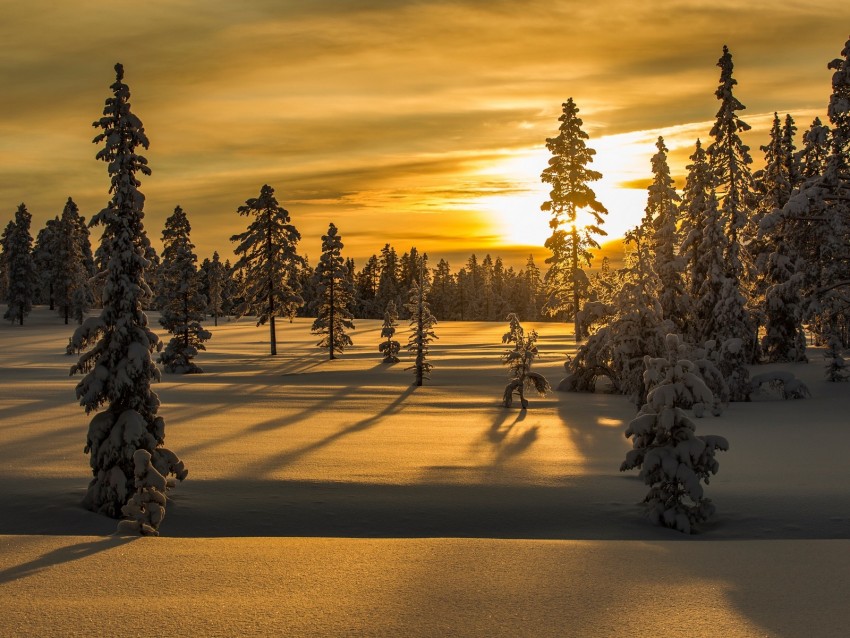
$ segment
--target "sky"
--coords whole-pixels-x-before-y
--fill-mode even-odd
[[[31,210],[35,232],[73,196],[86,218],[100,210],[109,199],[106,166],[95,160],[93,121],[100,117],[118,61],[124,65],[133,111],[143,122],[151,144],[146,153],[153,175],[142,179],[147,233],[158,248],[165,219],[180,204],[188,215],[199,257],[232,257],[231,236],[247,227],[237,208],[269,183],[303,236],[299,251],[317,262],[322,236],[331,221],[338,227],[348,255],[361,264],[389,241],[400,253],[413,246],[458,268],[471,253],[498,255],[519,266],[530,253],[542,262],[549,221],[540,208],[548,192],[538,178],[548,158],[544,140],[556,135],[562,103],[573,97],[597,155],[593,167],[605,176],[593,186],[609,213],[604,227],[610,240],[622,236],[642,215],[656,138],[662,134],[670,151],[670,167],[680,186],[696,138],[706,141],[717,109],[718,60],[726,43],[732,52],[743,119],[754,128],[745,137],[758,164],[774,111],[793,114],[801,133],[816,115],[824,119],[831,81],[826,64],[838,55],[850,33],[850,4],[815,0],[731,2],[602,0],[588,3],[571,1],[261,0],[149,0],[142,2],[0,0],[0,221],[4,226],[22,201]]]

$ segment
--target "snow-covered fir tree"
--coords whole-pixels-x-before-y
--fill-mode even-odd
[[[580,316],[580,321],[590,335],[567,365],[568,375],[558,386],[559,391],[594,391],[597,378],[608,377],[617,391],[627,395],[639,407],[645,400],[646,388],[643,382],[643,357],[647,355],[657,357],[663,352],[664,337],[674,325],[664,318],[658,297],[659,281],[653,266],[652,228],[645,217],[640,226],[626,233],[626,243],[630,248],[626,258],[626,265],[617,275],[615,290],[607,302],[597,301],[587,303]]]
[[[645,357],[645,382],[649,390],[646,402],[626,429],[626,436],[632,439],[633,449],[628,453],[619,470],[641,469],[639,475],[650,488],[645,498],[647,516],[654,523],[686,533],[692,533],[715,513],[715,508],[710,499],[705,497],[702,482],[708,484],[711,476],[717,473],[719,464],[715,457],[716,450],[729,450],[728,440],[716,435],[696,435],[696,427],[682,407],[714,402],[712,394],[697,371],[694,363],[680,356],[680,342],[678,336],[671,334],[666,337],[666,352],[664,357]]]
[[[160,354],[158,361],[166,372],[182,374],[203,372],[194,360],[199,351],[206,349],[204,344],[213,335],[200,324],[205,316],[207,301],[200,291],[200,282],[196,266],[197,257],[190,239],[191,226],[184,210],[178,205],[166,220],[162,236],[163,247],[159,272],[157,304],[160,310],[160,324],[173,336]]]
[[[302,302],[298,290],[293,287],[292,271],[304,260],[295,252],[301,235],[290,221],[289,212],[280,205],[274,195],[274,188],[264,184],[258,197],[246,200],[246,204],[238,208],[239,214],[253,219],[245,232],[231,237],[231,241],[239,242],[233,253],[240,257],[234,265],[234,269],[245,269],[242,292],[244,300],[238,312],[242,315],[252,312],[257,315],[257,325],[270,324],[270,355],[277,355],[277,345],[275,318],[289,316],[289,304]]]
[[[407,349],[414,356],[414,363],[405,370],[414,370],[415,386],[422,386],[423,380],[430,379],[430,373],[433,367],[428,358],[430,343],[437,338],[434,331],[437,320],[431,313],[428,301],[430,286],[425,275],[426,271],[422,268],[418,279],[414,281],[410,291],[407,307],[410,317],[409,321],[410,331]]]
[[[821,127],[813,125],[805,137],[802,170],[805,180],[782,209],[765,216],[759,229],[769,237],[784,232],[789,244],[789,255],[801,260],[796,270],[802,273],[802,293],[806,308],[804,319],[820,341],[827,344],[827,374],[830,379],[838,380],[844,376],[840,371],[844,364],[839,351],[848,344],[845,339],[850,311],[846,296],[850,280],[850,170],[850,48],[849,40],[842,50],[841,57],[833,60],[826,66],[834,71],[828,112],[832,126],[828,152],[819,173],[814,173],[806,158],[817,165],[815,150],[827,136]]]
[[[714,140],[707,150],[714,178],[714,187],[718,197],[727,240],[725,256],[726,274],[731,280],[731,285],[740,293],[736,296],[727,296],[730,304],[740,299],[741,309],[726,308],[724,321],[736,323],[727,324],[728,330],[745,341],[747,354],[753,362],[759,357],[755,328],[746,309],[746,298],[741,293],[748,268],[746,262],[748,256],[743,247],[745,239],[744,229],[748,222],[753,195],[754,185],[749,166],[752,162],[748,146],[743,143],[740,134],[751,129],[736,113],[746,108],[735,96],[733,90],[737,83],[733,76],[733,62],[728,47],[724,46],[722,55],[717,64],[721,68],[720,82],[715,94],[721,104],[711,131]]]
[[[67,326],[71,317],[81,323],[92,302],[92,294],[89,283],[89,271],[86,264],[86,256],[83,249],[87,236],[81,236],[81,219],[76,203],[69,196],[58,225],[55,246],[55,268],[53,289],[58,311]]]
[[[328,350],[329,359],[335,359],[337,353],[342,353],[347,347],[352,345],[352,340],[345,330],[354,328],[350,308],[353,296],[353,286],[341,252],[343,245],[335,225],[330,223],[327,234],[322,236],[322,254],[315,270],[315,275],[320,300],[317,317],[312,326],[312,333],[324,336],[317,345]]]
[[[503,335],[501,343],[514,345],[502,355],[502,362],[509,367],[509,382],[506,386],[503,393],[503,407],[511,407],[513,402],[513,395],[516,393],[520,400],[521,408],[526,410],[529,401],[525,398],[525,390],[535,390],[541,397],[545,395],[551,388],[549,383],[543,375],[530,371],[534,358],[538,355],[537,342],[538,336],[536,330],[531,330],[527,335],[515,313],[509,313],[506,318],[509,324],[508,332]]]
[[[653,232],[651,240],[654,259],[653,266],[658,278],[659,289],[658,294],[662,315],[673,323],[677,332],[681,332],[688,323],[689,307],[683,279],[684,264],[678,253],[677,219],[679,196],[676,192],[667,161],[667,148],[662,137],[659,137],[656,144],[658,151],[651,160],[653,180],[649,187],[645,216]]]
[[[33,239],[30,231],[31,225],[31,215],[28,211],[25,204],[21,203],[16,210],[12,232],[8,235],[7,244],[5,248],[5,261],[8,281],[7,292],[7,309],[3,317],[8,319],[14,324],[24,325],[24,319],[31,311],[33,302],[32,295],[36,277],[32,253]]]
[[[398,314],[395,304],[392,300],[388,302],[385,312],[381,332],[381,341],[378,348],[383,357],[382,363],[399,363],[400,344],[394,338],[398,323]]]
[[[829,155],[831,146],[830,128],[822,123],[820,118],[816,117],[807,131],[803,133],[802,139],[803,145],[796,157],[800,168],[800,181],[803,182],[808,179],[821,175],[826,167],[826,160]]]
[[[714,219],[708,215],[717,215],[716,200],[711,208],[713,177],[707,155],[698,138],[695,145],[695,151],[690,157],[692,163],[687,166],[687,175],[679,214],[682,243],[678,252],[685,261],[685,267],[687,290],[691,303],[691,320],[685,332],[692,341],[700,336],[693,321],[694,305],[699,297],[701,288],[708,276],[708,264],[704,258],[704,253],[713,247],[703,245],[703,238],[706,232],[706,225]]]
[[[596,153],[584,142],[590,138],[582,129],[583,122],[578,116],[579,110],[571,97],[562,107],[558,136],[545,141],[551,157],[541,175],[541,181],[552,186],[548,199],[540,208],[551,215],[550,226],[553,231],[544,246],[553,253],[545,262],[551,266],[545,277],[548,291],[547,309],[553,314],[563,314],[574,319],[576,341],[583,336],[577,319],[587,288],[587,278],[582,269],[583,264],[590,265],[592,257],[591,248],[600,248],[595,237],[607,235],[600,227],[608,210],[598,201],[589,183],[601,179],[602,174],[588,167]],[[588,214],[589,220],[586,224],[578,217],[581,210]]]
[[[105,208],[94,216],[91,223],[104,227],[99,252],[107,268],[103,290],[103,308],[100,316],[88,318],[75,332],[70,343],[74,350],[84,351],[70,372],[86,374],[76,387],[76,396],[87,413],[106,407],[91,419],[85,447],[94,474],[83,501],[84,507],[117,518],[136,491],[136,453],[143,449],[149,456],[153,470],[159,475],[157,487],[159,505],[165,502],[164,487],[170,485],[170,475],[182,480],[188,475],[184,464],[164,446],[165,422],[158,414],[160,403],[150,384],[160,378],[151,354],[159,347],[159,339],[150,329],[142,305],[143,299],[151,293],[144,276],[147,263],[142,240],[144,195],[139,191],[138,174],[150,175],[147,160],[135,151],[139,147],[148,148],[148,140],[141,121],[131,112],[129,87],[123,82],[123,65],[115,64],[116,80],[110,87],[113,93],[106,101],[102,117],[92,125],[100,131],[93,142],[104,145],[95,156],[106,163],[111,182],[112,198]],[[162,519],[162,507],[146,508],[142,505],[148,527],[138,525],[133,528],[140,532],[155,531]]]

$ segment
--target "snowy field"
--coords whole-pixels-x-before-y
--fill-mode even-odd
[[[173,492],[159,538],[113,538],[115,522],[79,508],[90,474],[84,447],[88,419],[76,402],[64,347],[72,329],[40,307],[23,327],[0,324],[0,584],[4,603],[0,636],[340,636],[803,636],[813,638],[850,635],[850,422],[850,385],[822,382],[821,353],[812,348],[810,364],[782,365],[809,384],[813,398],[794,402],[763,396],[697,422],[698,433],[725,435],[732,449],[718,455],[721,470],[706,489],[719,513],[694,537],[652,526],[641,515],[642,481],[617,469],[630,445],[622,433],[635,410],[623,396],[554,393],[532,400],[528,412],[500,407],[507,370],[499,363],[506,323],[439,323],[432,382],[415,389],[406,363],[384,366],[377,351],[380,321],[357,321],[353,348],[334,362],[316,346],[306,318],[278,324],[279,357],[268,356],[268,331],[247,320],[222,323],[198,360],[205,375],[167,376],[156,386],[166,424],[166,444],[187,463],[190,477]],[[541,357],[535,367],[557,385],[565,355],[575,350],[562,325],[538,323]]]

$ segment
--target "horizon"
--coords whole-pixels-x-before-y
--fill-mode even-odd
[[[37,0],[34,6],[6,6],[3,70],[6,80],[0,114],[0,201],[9,220],[22,200],[33,215],[33,235],[73,197],[88,220],[108,202],[108,177],[91,141],[118,62],[124,64],[134,111],[152,142],[146,156],[154,174],[142,179],[148,236],[159,252],[164,221],[178,203],[187,212],[199,262],[217,250],[223,259],[232,258],[230,236],[245,229],[236,209],[268,182],[303,237],[298,250],[315,261],[329,221],[337,225],[348,256],[360,266],[388,242],[401,253],[415,246],[434,263],[445,257],[455,271],[470,254],[500,256],[507,265],[520,266],[531,253],[540,266],[547,255],[548,215],[539,210],[549,191],[538,179],[548,159],[545,138],[556,135],[562,101],[574,97],[603,179],[591,185],[609,211],[600,243],[615,242],[642,217],[656,137],[665,137],[672,174],[680,187],[697,136],[706,142],[717,107],[718,60],[726,43],[734,57],[737,96],[747,108],[740,115],[753,129],[743,136],[758,167],[774,111],[792,114],[798,128],[797,143],[815,115],[824,118],[831,82],[826,63],[837,56],[847,37],[846,24],[828,2],[752,4],[743,8],[727,3],[677,2],[662,18],[649,8],[618,1],[615,7],[572,7],[567,3],[496,4],[416,2],[325,2],[303,6],[254,1],[236,8],[226,3],[151,3],[137,8],[132,25],[114,28],[122,7],[91,1],[85,8],[56,7]],[[562,54],[565,41],[582,55]]]

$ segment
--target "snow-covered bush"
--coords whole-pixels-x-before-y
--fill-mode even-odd
[[[750,378],[751,388],[751,392],[754,393],[764,386],[766,386],[777,393],[784,399],[799,399],[811,397],[811,393],[806,385],[789,372],[785,371],[775,371],[758,374]]]
[[[693,533],[697,525],[709,519],[715,512],[714,505],[705,497],[702,482],[708,484],[711,475],[717,474],[719,464],[714,457],[717,450],[728,451],[729,445],[724,437],[712,435],[697,436],[695,426],[682,407],[688,405],[697,406],[714,403],[713,395],[696,371],[696,366],[688,360],[679,358],[679,339],[677,335],[668,335],[666,341],[667,357],[645,357],[645,382],[649,390],[646,402],[624,432],[634,445],[619,470],[641,469],[639,475],[651,489],[643,500],[647,507],[647,515],[652,522],[686,533]]]
[[[509,330],[502,338],[502,343],[515,345],[501,357],[503,361],[509,368],[509,382],[506,386],[503,395],[503,406],[511,407],[514,393],[518,394],[522,409],[528,408],[528,402],[524,393],[526,389],[534,390],[543,397],[551,388],[547,380],[542,375],[531,371],[531,365],[538,352],[536,344],[538,336],[536,331],[532,330],[526,335],[516,314],[510,313],[506,318],[509,323]]]

